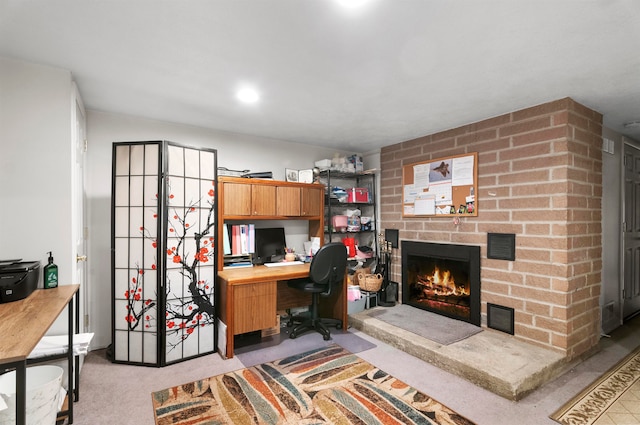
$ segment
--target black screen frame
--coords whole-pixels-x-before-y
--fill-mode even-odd
[[[286,241],[285,232],[283,227],[276,228],[255,228],[255,258],[254,263],[261,263],[259,264],[281,261],[284,257],[286,245]]]

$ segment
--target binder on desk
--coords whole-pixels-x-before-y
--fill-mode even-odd
[[[250,254],[254,252],[255,248],[255,228],[253,224],[241,224],[236,225],[232,225],[231,250],[230,254],[235,255]]]
[[[253,254],[255,251],[255,225],[253,224],[248,224],[248,253]]]
[[[240,225],[232,225],[232,255],[239,255],[243,252],[242,251],[240,236]]]
[[[232,251],[231,250],[230,236],[229,225],[223,225],[223,254],[226,255],[231,255]]]

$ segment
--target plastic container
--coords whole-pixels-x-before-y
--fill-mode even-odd
[[[333,227],[335,231],[342,232],[346,232],[348,223],[348,217],[345,215],[336,215],[332,217],[333,223]]]
[[[351,188],[348,192],[347,202],[352,203],[368,203],[369,199],[368,188]]]
[[[365,307],[366,298],[361,295],[359,286],[350,285],[348,288],[348,309],[347,314],[355,314],[363,311]]]
[[[63,370],[60,366],[49,365],[29,367],[26,370],[26,425],[55,425],[59,402]],[[14,370],[0,376],[0,395],[8,408],[0,411],[0,425],[14,425],[16,421],[16,374]]]
[[[356,253],[356,250],[355,239],[351,237],[345,237],[347,238],[343,238],[342,243],[346,246],[348,254],[348,257],[355,257]]]
[[[315,166],[321,169],[322,170],[327,169],[331,167],[332,163],[331,159],[324,159],[315,162]]]

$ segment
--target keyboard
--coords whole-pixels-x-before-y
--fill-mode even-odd
[[[301,261],[289,261],[287,262],[265,263],[264,265],[268,267],[288,266],[291,265],[300,265],[305,263]]]

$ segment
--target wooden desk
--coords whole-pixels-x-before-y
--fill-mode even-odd
[[[73,298],[79,289],[79,285],[67,285],[49,289],[37,289],[26,299],[0,304],[0,333],[2,340],[0,347],[0,366],[16,369],[16,425],[22,425],[26,424],[26,374],[27,358],[50,327],[67,305],[69,313],[69,326],[68,330],[69,340],[68,360],[69,404],[69,423],[73,422],[73,408],[71,398],[73,374]]]
[[[268,328],[275,326],[277,310],[300,306],[307,306],[311,304],[311,296],[294,289],[288,288],[285,281],[289,280],[308,277],[310,264],[305,264],[274,267],[260,266],[223,270],[218,272],[218,279],[220,292],[218,317],[226,326],[226,353],[223,357],[232,358],[234,354],[234,336],[240,334]],[[343,323],[343,329],[347,327],[347,287],[346,282],[328,297],[321,297],[319,312],[321,316],[340,319]]]

